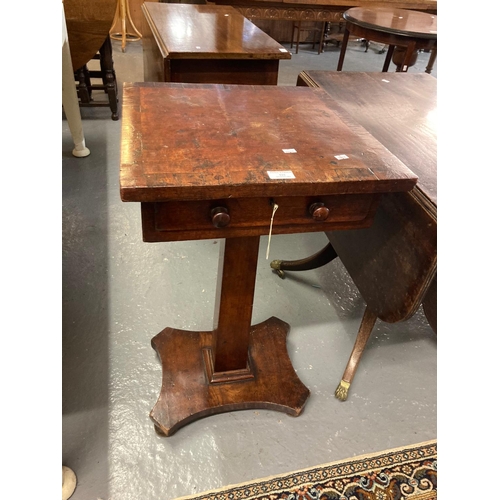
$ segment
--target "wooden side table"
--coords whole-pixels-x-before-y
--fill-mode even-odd
[[[387,72],[396,46],[407,48],[401,64],[397,66],[396,72],[406,72],[410,64],[413,54],[420,49],[427,49],[432,51],[432,56],[425,71],[430,74],[437,55],[437,15],[404,9],[385,7],[356,7],[347,10],[343,15],[346,22],[345,31],[338,63],[337,71],[342,71],[349,35],[357,36],[389,46],[382,71]]]
[[[161,360],[163,373],[160,396],[150,415],[158,432],[168,436],[184,425],[202,417],[228,411],[259,408],[278,410],[296,416],[301,413],[310,392],[296,375],[287,353],[286,340],[289,325],[274,316],[259,325],[251,325],[252,310],[260,235],[269,234],[271,218],[274,212],[272,232],[277,234],[367,227],[371,224],[381,196],[390,192],[407,191],[415,185],[416,176],[362,128],[341,117],[334,101],[324,91],[298,87],[137,83],[124,83],[120,187],[122,201],[141,203],[144,242],[171,242],[183,240],[222,238],[221,256],[213,331],[197,332],[166,328],[151,340]]]
[[[160,3],[146,2],[143,6],[144,18],[143,32],[144,81],[160,82],[213,83],[265,85],[277,85],[279,61],[292,58],[290,52],[230,6]]]

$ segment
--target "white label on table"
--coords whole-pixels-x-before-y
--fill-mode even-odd
[[[295,177],[292,171],[267,171],[268,175],[270,179],[295,179]]]
[[[347,155],[343,154],[341,155],[337,155],[334,157],[338,160],[348,159],[349,157]]]
[[[284,149],[282,150],[283,152],[288,154],[289,153],[296,153],[298,152],[294,149],[292,148],[290,149]]]
[[[288,49],[284,48],[283,48],[278,49],[282,52],[289,52]]]

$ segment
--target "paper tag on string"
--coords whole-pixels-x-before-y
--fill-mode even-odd
[[[268,238],[268,242],[266,254],[266,260],[268,260],[269,256],[270,249],[270,245],[272,232],[272,228],[273,224],[274,216],[278,208],[278,205],[275,203],[273,203],[273,207],[270,224],[270,228]]]

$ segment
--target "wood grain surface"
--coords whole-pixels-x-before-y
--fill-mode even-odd
[[[418,176],[417,188],[435,205],[437,204],[437,78],[424,73],[401,74],[397,73],[385,74],[380,73],[319,71],[311,70],[299,74],[299,85],[307,85],[325,90],[349,115],[366,129]]]
[[[116,6],[116,0],[64,0],[64,7],[68,33],[68,39],[71,53],[73,68],[75,71],[89,62],[92,58],[99,50],[109,33],[114,17]]]
[[[249,358],[253,378],[244,382],[228,383],[207,383],[207,370],[201,353],[212,348],[214,332],[199,332],[185,331],[167,328],[152,339],[152,345],[159,355],[162,362],[162,386],[159,398],[151,412],[150,416],[160,433],[169,436],[173,434],[181,427],[191,422],[210,415],[230,411],[261,408],[284,412],[292,416],[300,415],[309,396],[309,390],[299,379],[288,357],[286,339],[289,329],[289,325],[273,316],[266,321],[252,327],[250,331]]]
[[[418,185],[407,193],[393,193],[382,198],[373,223],[370,228],[353,231],[330,231],[327,235],[371,311],[384,321],[393,322],[408,319],[420,306],[436,276],[437,264],[437,80],[426,73],[357,73],[322,71],[307,71],[300,74],[298,83],[326,90],[349,115],[367,130],[418,175]],[[436,309],[430,297],[426,302],[431,325],[436,325]]]
[[[164,57],[171,59],[181,58],[202,59],[290,59],[289,51],[280,51],[283,47],[234,9],[228,6],[185,4],[169,4],[145,2],[143,8],[144,14],[151,28]]]
[[[374,28],[378,31],[399,35],[417,36],[421,38],[437,39],[437,15],[405,9],[400,9],[388,6],[375,6],[373,7],[356,7],[349,9],[344,13],[344,17],[347,21],[362,27],[371,29]]]
[[[418,177],[363,128],[347,118],[324,90],[295,87],[168,84],[164,83],[124,83],[120,186],[122,201],[154,202],[176,200],[201,200],[274,196],[300,196],[330,194],[374,193],[410,190],[415,184]],[[268,171],[293,172],[294,179],[271,179]]]

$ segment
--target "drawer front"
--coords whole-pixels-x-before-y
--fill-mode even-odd
[[[378,203],[379,194],[345,194],[343,195],[306,197],[251,198],[216,200],[159,202],[155,203],[142,203],[143,241],[173,241],[193,239],[222,238],[244,236],[251,236],[267,234],[269,230],[274,203],[278,205],[273,222],[273,234],[282,234],[368,227],[371,223]]]

